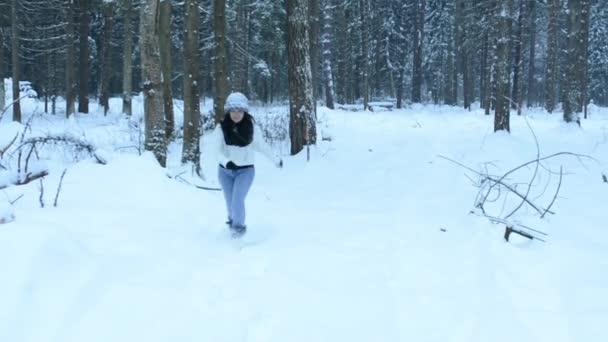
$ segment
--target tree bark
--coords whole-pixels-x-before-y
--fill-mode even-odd
[[[132,17],[133,7],[132,0],[123,0],[124,20],[124,26],[125,34],[123,52],[123,78],[122,82],[123,88],[123,103],[122,112],[128,116],[132,116],[132,79],[133,73],[132,69],[133,63],[132,59],[133,47]]]
[[[200,14],[198,8],[198,0],[186,0],[185,5],[185,22],[184,45],[184,121],[182,163],[191,162],[199,169],[200,155],[199,141],[200,119],[200,112],[199,85],[200,76],[199,63],[200,63],[199,44]]]
[[[331,3],[331,0],[324,0],[323,13],[323,35],[322,39],[323,53],[323,70],[325,94],[325,103],[328,108],[334,109],[334,87],[332,75],[331,52],[332,44],[334,41],[332,33],[331,21],[332,13],[328,8]]]
[[[412,40],[413,42],[413,60],[412,83],[412,103],[421,103],[422,73],[422,63],[423,51],[424,31],[425,9],[425,0],[416,0],[414,4],[414,27]]]
[[[19,85],[20,81],[20,60],[19,56],[20,48],[20,39],[18,9],[19,2],[16,0],[12,0],[11,13],[12,37],[12,78],[13,102],[12,106],[13,110],[13,121],[20,122],[22,121],[20,102],[20,89]]]
[[[588,25],[590,6],[589,0],[568,0],[568,33],[566,55],[566,61],[564,85],[562,88],[562,97],[564,114],[564,121],[569,122],[577,122],[580,126],[580,114],[583,110],[584,92],[587,65]]]
[[[79,90],[78,111],[81,113],[89,113],[89,81],[90,77],[89,60],[89,48],[88,44],[90,20],[89,15],[90,0],[80,0],[80,42],[79,65]]]
[[[66,118],[75,113],[76,86],[75,77],[75,65],[76,55],[74,43],[75,41],[75,0],[70,0],[66,8]]]
[[[111,75],[111,49],[112,25],[114,13],[114,2],[103,2],[103,9],[104,24],[103,37],[102,54],[101,67],[102,70],[101,75],[101,88],[100,105],[102,105],[104,109],[104,114],[107,114],[109,110],[110,85]]]
[[[4,46],[4,33],[5,35],[4,29],[0,26],[0,113],[3,111],[6,105],[5,100],[6,93],[4,81],[5,77],[5,66],[6,64],[4,60],[5,51]]]
[[[226,34],[225,0],[214,0],[214,26],[215,48],[215,83],[214,106],[216,124],[222,121],[225,114],[224,109],[224,105],[228,90],[227,67]]]
[[[529,0],[520,0],[519,8],[517,32],[517,36],[515,39],[515,59],[513,65],[513,83],[511,97],[511,108],[516,109],[519,116],[521,114],[521,109],[523,98],[523,55],[524,25],[524,21],[526,17],[526,2]]]
[[[361,73],[363,84],[362,94],[364,107],[364,111],[368,109],[369,97],[369,63],[370,58],[369,53],[369,38],[369,7],[367,0],[360,0],[359,3],[361,8],[360,15],[361,13],[362,31],[362,50],[361,67],[362,73]]]
[[[250,0],[239,0],[236,9],[237,14],[236,17],[235,37],[232,52],[233,50],[233,62],[231,82],[233,91],[234,90],[249,96],[249,66],[249,26],[251,6],[250,5]]]
[[[160,26],[159,20],[160,14],[160,7],[159,0],[145,0],[141,5],[140,30],[141,34],[140,43],[142,66],[142,75],[144,98],[145,140],[145,150],[153,152],[156,158],[162,167],[166,167],[166,147],[165,124],[163,106],[163,99],[161,77],[162,73],[161,68],[161,62],[159,42]]]
[[[494,131],[504,130],[510,132],[510,107],[509,103],[510,87],[510,77],[509,73],[510,67],[510,56],[512,36],[511,37],[512,27],[513,0],[499,0],[496,15],[496,23],[499,28],[499,34],[497,42],[497,55],[495,61],[496,78],[497,82],[496,101]]]
[[[316,101],[319,96],[319,53],[319,34],[320,30],[319,27],[320,19],[319,0],[309,0],[309,16],[310,38],[310,50],[311,72],[313,91],[313,103],[316,113]]]
[[[545,78],[545,109],[550,113],[552,113],[557,104],[556,92],[558,79],[558,64],[559,42],[559,22],[560,0],[549,0],[549,18],[547,44],[547,64]]]
[[[529,7],[528,13],[529,17],[528,27],[529,37],[529,56],[527,96],[527,107],[530,108],[537,101],[535,81],[535,65],[536,39],[536,0],[529,0],[528,8]]]
[[[160,31],[159,40],[161,61],[164,114],[166,125],[166,138],[171,141],[175,127],[175,122],[173,104],[172,82],[171,39],[171,1],[165,1],[160,1],[160,20],[159,18]]]
[[[290,101],[290,128],[291,154],[294,155],[300,152],[304,146],[316,143],[316,136],[315,121],[313,116],[314,110],[313,106],[312,81],[309,50],[308,21],[308,5],[307,0],[287,0],[288,32],[288,62],[289,66],[288,70]]]

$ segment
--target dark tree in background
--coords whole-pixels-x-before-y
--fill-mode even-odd
[[[215,80],[214,99],[214,110],[216,122],[220,122],[224,116],[224,104],[228,91],[228,73],[226,43],[226,7],[225,0],[214,0],[213,12],[214,14],[214,28],[215,50],[215,55],[214,59],[215,71],[214,76]]]
[[[310,63],[308,27],[308,7],[307,0],[288,0],[288,7],[287,11],[288,19],[289,88],[290,94],[290,124],[291,154],[294,155],[300,152],[304,146],[315,143],[316,137],[316,133],[314,117],[311,68]]]
[[[185,8],[184,59],[184,131],[182,159],[182,163],[191,162],[198,167],[200,159],[199,145],[200,113],[200,98],[199,93],[200,73],[198,60],[200,59],[199,48],[199,40],[200,16],[197,0],[186,0],[184,4]]]
[[[78,87],[79,91],[78,102],[78,112],[83,113],[89,113],[89,80],[90,76],[89,57],[89,43],[90,21],[90,16],[89,12],[90,8],[90,0],[78,0],[80,5],[79,10],[79,56],[79,82]]]

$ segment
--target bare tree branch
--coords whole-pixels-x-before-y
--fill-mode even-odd
[[[67,167],[62,173],[56,194],[54,201],[54,207],[57,207],[58,200],[59,194],[61,190],[63,180],[65,175],[67,171]]]
[[[542,219],[545,215],[553,205],[558,195],[559,191],[561,187],[562,179],[562,167],[560,167],[560,175],[559,182],[557,188],[557,189],[553,198],[547,209],[545,211],[541,216]]]

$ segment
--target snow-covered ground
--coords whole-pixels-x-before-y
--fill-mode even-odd
[[[331,138],[310,149],[310,162],[304,153],[290,158],[285,144],[274,144],[286,164],[281,170],[259,155],[255,181],[247,200],[248,235],[240,244],[230,240],[226,231],[224,202],[220,192],[201,190],[170,177],[187,170],[178,167],[180,143],[171,146],[170,169],[161,169],[150,154],[138,155],[133,125],[142,109],[137,107],[133,121],[119,115],[120,100],[114,99],[109,117],[96,110],[67,121],[60,116],[43,115],[33,120],[31,135],[69,132],[98,146],[109,163],[102,166],[87,156],[72,164],[70,152],[39,153],[50,173],[42,182],[44,208],[40,208],[40,181],[0,190],[0,214],[14,214],[14,221],[0,225],[0,341],[214,341],[367,341],[578,341],[606,341],[608,316],[608,184],[601,181],[608,164],[608,110],[594,107],[581,128],[561,122],[559,114],[549,115],[539,110],[527,112],[525,117],[512,116],[512,134],[493,133],[493,117],[449,107],[422,106],[385,112],[354,112],[319,108],[319,134]],[[471,213],[477,192],[478,175],[439,156],[446,157],[477,170],[498,176],[536,157],[536,145],[528,123],[537,137],[542,156],[564,151],[589,155],[597,160],[564,155],[545,161],[528,196],[545,209],[551,203],[563,169],[559,195],[545,219],[525,205],[510,219],[546,233],[546,243],[513,235],[510,244],[503,239],[505,226]],[[202,136],[204,185],[217,186],[216,166],[209,135]],[[501,191],[486,207],[489,215],[504,217],[519,203],[516,197]],[[0,124],[0,148],[24,128],[9,121],[10,112]],[[536,167],[532,164],[507,178],[524,193]],[[14,158],[5,155],[2,164],[13,169],[0,171],[0,180],[15,171]],[[287,112],[287,107],[257,108],[253,112],[260,119],[268,112]],[[57,207],[53,206],[61,174],[66,168]],[[26,118],[36,111],[33,102],[25,106]],[[182,177],[194,181],[187,171]]]

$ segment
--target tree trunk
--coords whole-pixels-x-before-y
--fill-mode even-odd
[[[338,61],[337,93],[337,101],[343,104],[347,103],[346,87],[347,79],[347,72],[346,61],[348,50],[347,20],[346,15],[346,2],[342,1],[340,5],[336,4],[336,11],[337,11],[339,27],[337,31],[339,48]]]
[[[290,101],[290,128],[291,154],[294,155],[300,152],[305,145],[315,144],[316,140],[315,120],[313,116],[313,100],[309,49],[308,24],[308,5],[307,0],[287,0],[288,32],[288,62],[289,66],[288,70]]]
[[[4,29],[0,26],[0,112],[1,114],[6,105],[5,98],[6,94],[4,81],[5,77],[5,67],[4,56],[5,52],[4,45]],[[0,117],[2,116],[0,113]]]
[[[133,60],[132,62],[133,44],[132,19],[133,6],[131,0],[123,0],[124,12],[124,27],[125,33],[123,53],[123,78],[122,82],[123,86],[123,107],[122,112],[128,116],[132,116],[132,70]]]
[[[526,0],[520,0],[518,19],[517,36],[515,39],[515,59],[513,65],[513,83],[511,97],[511,108],[517,109],[518,115],[521,115],[521,109],[523,98],[523,54],[524,26],[524,22],[526,15]]]
[[[89,113],[89,81],[90,77],[89,62],[89,48],[88,44],[90,20],[89,15],[90,0],[80,0],[80,42],[79,65],[79,90],[78,111],[81,113]]]
[[[198,171],[200,167],[199,128],[200,130],[200,111],[199,88],[200,73],[199,66],[200,61],[199,50],[199,42],[200,14],[198,8],[198,0],[186,0],[185,5],[185,13],[184,54],[184,113],[183,144],[182,163],[191,162],[195,165]]]
[[[233,62],[231,82],[233,91],[234,90],[249,96],[249,88],[248,84],[249,80],[249,70],[248,66],[249,62],[249,24],[251,7],[250,4],[250,0],[238,0],[236,11],[237,12],[236,21],[234,46],[233,50]]]
[[[489,34],[486,30],[483,35],[482,55],[481,74],[481,79],[482,79],[480,88],[481,94],[481,105],[483,109],[484,108],[486,116],[490,114],[491,90],[491,72],[490,53]]]
[[[591,14],[591,0],[585,0],[581,2],[581,21],[582,31],[579,40],[583,54],[582,59],[583,66],[582,79],[582,103],[584,115],[584,118],[587,119],[588,93],[588,77],[589,55],[590,24]]]
[[[589,0],[568,0],[568,36],[567,40],[565,76],[562,96],[564,115],[564,121],[569,122],[577,122],[580,126],[580,114],[583,110],[584,89],[587,63],[588,29],[589,12],[590,8]]]
[[[13,112],[13,121],[21,122],[22,120],[20,101],[20,89],[19,85],[20,81],[20,61],[19,57],[20,47],[20,39],[18,11],[19,2],[16,0],[12,0],[11,13],[12,37],[12,81],[13,99],[14,103],[12,104]]]
[[[331,20],[333,11],[330,12],[329,5],[331,4],[331,0],[324,0],[323,13],[323,35],[322,39],[323,45],[323,70],[325,94],[325,103],[328,108],[334,109],[334,87],[332,75],[331,54],[332,48],[334,41],[332,33]]]
[[[215,48],[215,85],[214,108],[216,124],[222,121],[225,114],[224,109],[224,105],[228,90],[227,67],[226,34],[225,0],[214,0],[214,26]]]
[[[547,64],[545,78],[545,109],[551,114],[557,105],[556,91],[557,87],[558,75],[559,31],[560,0],[549,0],[549,19],[548,26],[547,49]]]
[[[448,45],[447,57],[446,64],[445,72],[447,76],[445,86],[445,105],[457,105],[457,70],[455,60],[455,54],[454,39],[450,39]]]
[[[114,15],[114,2],[104,2],[103,7],[104,28],[103,35],[102,55],[101,66],[101,90],[100,103],[104,109],[104,114],[107,114],[109,110],[110,85],[111,77],[111,63],[112,65],[111,56],[112,44],[111,44],[113,15]]]
[[[141,5],[140,30],[141,34],[140,41],[142,68],[142,77],[144,97],[145,141],[145,149],[153,152],[162,167],[166,167],[166,150],[165,125],[163,105],[161,60],[159,42],[160,26],[159,19],[160,15],[159,0],[145,0]]]
[[[537,100],[536,94],[535,77],[535,65],[536,35],[536,0],[529,0],[529,21],[528,25],[529,39],[529,56],[527,96],[527,107],[530,108]]]
[[[397,100],[396,106],[398,109],[403,108],[404,97],[405,93],[404,88],[405,84],[406,61],[408,46],[408,41],[405,36],[405,31],[408,24],[407,19],[407,15],[406,6],[401,6],[401,11],[400,16],[401,22],[399,23],[400,31],[403,35],[401,39],[397,39],[400,44],[399,54],[398,77],[396,90]]]
[[[75,113],[76,86],[75,77],[75,65],[76,55],[74,43],[75,39],[75,6],[74,1],[69,1],[69,3],[66,7],[66,96],[66,118]]]
[[[363,98],[364,110],[368,110],[369,96],[369,58],[370,60],[369,51],[369,9],[367,0],[361,0],[359,1],[361,9],[362,35],[362,50],[361,67],[362,71],[361,75],[363,79],[363,92],[362,96]]]
[[[313,101],[314,111],[316,114],[316,103],[319,96],[319,58],[319,25],[320,19],[319,0],[309,0],[309,16],[310,38],[310,50],[311,72],[311,79],[313,90]]]
[[[172,81],[171,42],[171,1],[160,1],[160,16],[159,20],[160,30],[159,38],[162,76],[162,85],[164,110],[164,114],[166,125],[166,138],[171,141],[175,127],[175,122],[173,106]]]
[[[509,73],[510,67],[510,56],[512,36],[511,37],[512,27],[513,0],[498,0],[498,9],[496,13],[496,24],[499,28],[497,44],[496,43],[497,55],[495,61],[495,65],[497,85],[496,97],[495,118],[494,131],[504,130],[510,132],[510,107],[509,103],[510,87],[510,77]]]
[[[421,92],[423,75],[422,74],[422,62],[423,52],[425,9],[425,0],[416,0],[414,4],[414,18],[413,43],[413,61],[412,84],[412,103],[421,103]]]

